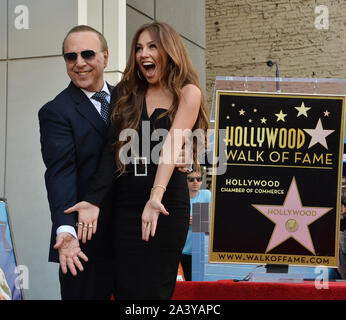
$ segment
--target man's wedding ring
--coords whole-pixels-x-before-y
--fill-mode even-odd
[[[81,222],[77,222],[76,225],[76,227],[91,228],[93,228],[93,225],[91,224],[85,224]]]

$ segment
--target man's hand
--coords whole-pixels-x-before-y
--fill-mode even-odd
[[[65,214],[70,214],[77,211],[78,213],[78,230],[77,228],[78,239],[83,241],[81,242],[85,244],[87,240],[91,240],[93,234],[95,234],[97,230],[97,223],[100,210],[97,206],[85,201],[81,201],[70,208],[64,211]]]
[[[60,265],[63,273],[66,274],[68,270],[66,269],[68,268],[73,276],[77,275],[76,267],[81,271],[85,270],[84,269],[80,260],[78,259],[80,258],[87,262],[88,260],[87,256],[81,251],[78,240],[68,232],[61,232],[56,239],[56,243],[53,248],[59,250],[59,255]]]

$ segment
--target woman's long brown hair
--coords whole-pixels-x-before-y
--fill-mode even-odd
[[[165,82],[169,90],[173,96],[173,102],[169,109],[159,117],[167,115],[172,123],[180,102],[182,89],[186,84],[195,84],[202,92],[197,73],[192,63],[188,53],[179,34],[168,24],[160,22],[153,22],[144,25],[138,29],[133,38],[130,53],[122,79],[117,86],[120,97],[117,99],[111,115],[111,122],[116,134],[115,150],[117,171],[121,174],[125,172],[125,166],[122,162],[120,153],[121,147],[127,142],[118,140],[120,132],[125,129],[138,129],[140,123],[143,104],[148,86],[147,80],[141,74],[136,62],[136,46],[138,39],[142,32],[147,30],[155,40],[158,46],[158,50],[164,50],[167,54],[167,69],[160,72],[164,77],[163,82]],[[202,94],[200,107],[198,117],[192,130],[199,129],[203,129],[206,138],[206,131],[208,127],[208,120],[206,114],[205,98]],[[196,164],[197,158],[196,151],[194,154],[194,161]]]

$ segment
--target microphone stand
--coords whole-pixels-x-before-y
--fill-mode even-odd
[[[279,78],[280,78],[278,65],[277,63],[270,60],[268,60],[267,63],[268,66],[271,67],[274,65],[276,66],[276,91],[279,92],[281,91],[280,86]]]

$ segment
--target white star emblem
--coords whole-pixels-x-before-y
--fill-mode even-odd
[[[308,149],[315,145],[315,144],[319,143],[328,150],[327,142],[326,141],[326,137],[328,136],[336,130],[324,130],[322,124],[321,119],[319,119],[315,129],[302,129],[306,132],[311,136],[311,140]]]
[[[298,110],[297,118],[298,117],[302,115],[306,116],[304,117],[308,117],[307,115],[307,111],[311,109],[311,107],[305,107],[305,105],[303,101],[300,107],[295,107],[296,110]]]
[[[277,116],[277,122],[281,120],[281,121],[285,122],[285,118],[287,115],[288,114],[284,114],[282,110],[280,110],[280,113],[274,115]]]

